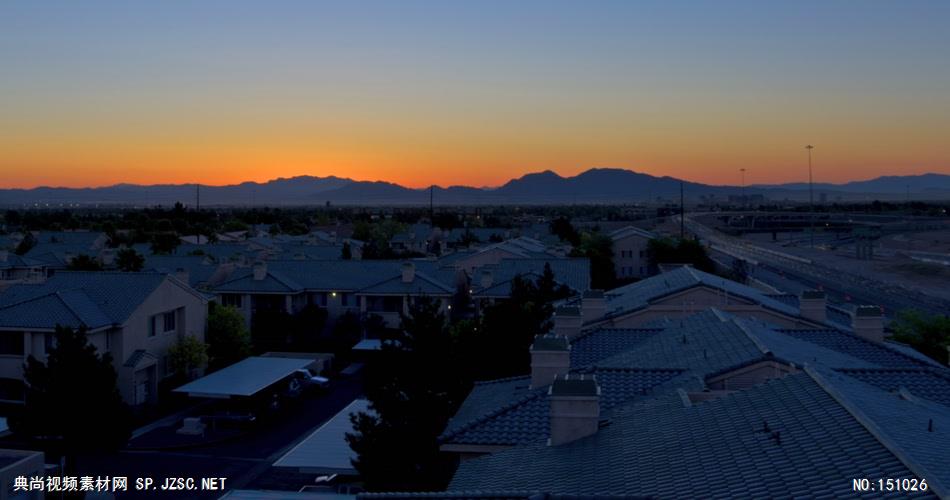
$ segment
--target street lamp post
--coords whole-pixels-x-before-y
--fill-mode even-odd
[[[810,244],[813,249],[814,247],[814,207],[812,161],[812,150],[814,146],[809,144],[805,147],[807,151],[808,155],[809,190],[809,200],[810,204],[809,208],[810,214]]]
[[[748,203],[746,188],[745,183],[745,176],[746,168],[740,168],[741,178],[741,189],[743,206],[746,207]]]

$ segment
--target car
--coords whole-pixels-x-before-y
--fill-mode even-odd
[[[299,380],[304,386],[304,388],[310,388],[323,390],[329,387],[330,382],[329,378],[318,375],[309,369],[297,369],[293,375],[293,380]]]

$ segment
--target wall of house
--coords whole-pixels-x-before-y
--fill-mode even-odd
[[[696,287],[653,302],[646,308],[612,319],[604,324],[620,328],[635,328],[659,319],[689,316],[712,307],[734,314],[740,317],[754,318],[774,324],[781,328],[801,328],[817,326],[806,320],[769,309],[745,299],[732,295],[727,296],[720,291],[704,287]]]
[[[793,371],[790,367],[781,365],[774,362],[764,362],[736,370],[733,372],[717,378],[709,382],[709,388],[715,390],[740,390],[755,386],[775,378],[780,378]]]
[[[158,360],[154,377],[160,379],[166,376],[165,359],[169,348],[177,342],[180,336],[191,335],[204,342],[207,317],[207,303],[195,293],[184,288],[168,279],[166,279],[133,313],[123,327],[122,332],[121,352],[115,352],[114,356],[120,378],[120,391],[127,401],[134,401],[134,379],[129,379],[128,370],[119,369],[136,350],[145,350]],[[148,336],[152,316],[170,311],[177,311],[176,330],[168,332],[157,331],[154,336]]]
[[[620,279],[627,278],[641,278],[649,276],[649,264],[647,251],[649,239],[643,237],[638,235],[633,235],[613,241],[613,258],[616,276]]]

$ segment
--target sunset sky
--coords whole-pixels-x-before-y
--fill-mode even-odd
[[[950,171],[950,1],[589,1],[256,1],[66,1],[6,0],[0,3],[0,187],[97,186],[124,182],[225,184],[306,174],[392,181],[415,187],[437,184],[495,185],[528,172],[550,169],[569,176],[592,167],[616,167],[716,184],[739,184],[739,168],[746,168],[749,184],[807,180],[805,144],[814,143],[816,181],[837,182],[894,174]]]

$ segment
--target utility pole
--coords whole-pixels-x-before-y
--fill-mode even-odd
[[[813,185],[812,162],[812,150],[814,146],[809,144],[805,147],[807,151],[808,155],[809,188],[810,214],[810,246],[814,249],[814,208]]]
[[[744,207],[748,205],[747,193],[745,185],[745,176],[746,168],[740,168],[741,178],[741,185],[742,201]]]
[[[685,215],[684,192],[684,184],[682,180],[680,182],[680,191],[681,213],[681,225],[680,223],[681,240],[685,240]]]
[[[434,185],[430,185],[430,228],[434,228]]]
[[[196,213],[200,211],[200,183],[196,183]],[[195,236],[196,240],[196,244],[200,244],[200,234],[197,230]]]

